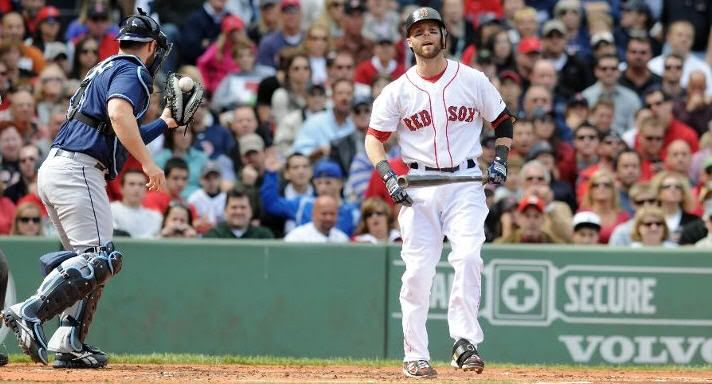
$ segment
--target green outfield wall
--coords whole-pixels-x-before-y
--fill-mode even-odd
[[[115,354],[160,352],[288,356],[307,357],[402,358],[401,318],[398,295],[403,267],[398,248],[366,245],[297,245],[276,241],[190,240],[182,241],[145,241],[121,239],[115,243],[125,256],[123,271],[108,284],[88,340]],[[519,363],[712,364],[712,253],[692,250],[649,250],[548,246],[487,246],[483,253],[485,262],[480,318],[486,341],[479,347],[487,360]],[[57,241],[0,237],[0,247],[8,257],[14,282],[8,296],[28,297],[41,281],[38,256],[58,248]],[[434,280],[428,325],[432,358],[447,360],[451,345],[447,328],[447,299],[453,271],[446,262],[446,249]],[[18,351],[13,335],[7,335],[3,342],[11,353]],[[52,322],[45,327],[49,334],[55,326]],[[0,329],[0,341],[7,332]]]

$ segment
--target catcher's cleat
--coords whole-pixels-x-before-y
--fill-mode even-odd
[[[3,366],[8,364],[9,360],[7,355],[2,353],[0,353],[0,366]]]
[[[54,368],[79,369],[93,369],[105,367],[108,362],[108,356],[99,349],[86,344],[82,344],[82,350],[65,353],[56,353],[53,365]]]
[[[428,379],[437,377],[437,373],[435,369],[431,366],[429,362],[425,360],[418,360],[416,361],[412,361],[404,362],[403,367],[403,372],[407,377]]]
[[[461,369],[464,371],[475,371],[478,375],[483,372],[485,364],[474,345],[465,339],[459,339],[453,347],[451,366],[457,369]]]
[[[48,356],[47,347],[41,323],[38,321],[28,321],[19,314],[23,303],[19,303],[14,305],[2,312],[4,322],[15,334],[19,342],[19,346],[25,354],[29,355],[33,362],[39,362],[46,365],[48,364]]]

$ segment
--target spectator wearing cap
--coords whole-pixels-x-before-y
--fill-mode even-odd
[[[609,55],[614,55],[617,57],[619,56],[618,51],[616,47],[613,34],[610,31],[606,30],[604,31],[596,32],[591,36],[592,58],[594,61],[601,57]]]
[[[182,159],[188,164],[189,174],[185,187],[181,192],[182,199],[186,199],[196,190],[200,188],[200,171],[208,160],[208,156],[200,150],[193,147],[195,137],[192,129],[185,127],[180,127],[170,132],[166,133],[165,138],[164,149],[154,157],[157,165],[163,167],[167,162],[171,158],[177,157]]]
[[[558,80],[557,87],[562,97],[569,98],[594,83],[590,68],[581,60],[574,55],[567,52],[567,34],[565,25],[560,19],[554,19],[546,22],[542,29],[542,57],[549,60],[553,63],[555,70],[558,74]]]
[[[325,110],[327,100],[325,88],[321,85],[316,85],[312,84],[308,89],[306,99],[306,105],[302,109],[290,112],[278,121],[274,137],[274,145],[282,156],[286,158],[293,152],[292,147],[297,134],[301,129],[305,121],[312,116]]]
[[[322,156],[329,155],[331,141],[351,135],[355,129],[351,114],[354,87],[350,80],[342,79],[338,79],[333,85],[332,98],[334,105],[330,108],[323,112],[318,113],[307,119],[298,134],[294,142],[293,151],[302,153],[307,155],[313,159],[317,159]]]
[[[595,104],[599,99],[603,98],[611,100],[615,106],[614,117],[612,128],[615,132],[621,135],[633,126],[634,113],[641,107],[640,99],[636,93],[618,83],[620,77],[619,62],[618,57],[614,55],[605,55],[596,60],[594,72],[597,82],[593,85],[585,89],[582,93],[590,105]]]
[[[190,64],[196,63],[199,57],[204,53],[211,43],[217,39],[221,32],[223,19],[230,14],[225,8],[225,0],[206,0],[201,7],[190,14],[185,21],[181,30],[181,38],[179,42],[179,52],[181,56],[181,63]]]
[[[589,117],[589,108],[587,100],[579,93],[568,99],[565,115],[565,122],[568,128],[573,131],[582,124],[587,122]]]
[[[319,196],[314,201],[312,212],[312,221],[306,223],[299,226],[290,232],[285,238],[285,242],[335,243],[345,243],[349,241],[349,236],[338,228],[338,203],[332,196]]]
[[[577,213],[573,218],[573,243],[579,245],[594,245],[599,244],[601,225],[599,216],[592,212],[586,211]]]
[[[78,17],[71,21],[64,32],[64,40],[70,42],[79,36],[85,34],[88,30],[88,22],[90,10],[93,8],[97,8],[97,5],[103,9],[108,6],[108,1],[104,0],[88,0],[80,2],[78,13]],[[118,22],[115,24],[110,25],[109,29],[113,34],[117,34],[119,30]]]
[[[251,44],[245,33],[245,25],[243,21],[239,16],[233,15],[227,15],[221,19],[220,32],[214,42],[210,43],[197,59],[197,66],[204,80],[205,89],[212,95],[220,82],[225,76],[242,68],[239,65],[236,61],[236,54],[234,53],[240,43],[247,44]]]
[[[691,50],[695,36],[695,31],[692,24],[686,20],[676,20],[667,27],[666,44],[670,49],[670,53],[675,54],[683,59],[681,78],[681,87],[687,87],[690,73],[694,70],[701,70],[705,75],[707,82],[706,95],[712,96],[712,71],[710,64],[692,54]],[[648,62],[648,68],[655,74],[662,75],[664,67],[664,54],[654,58]]]
[[[341,24],[344,34],[333,41],[333,48],[337,50],[346,50],[353,53],[355,62],[358,63],[368,60],[372,57],[374,44],[372,41],[362,35],[362,31],[364,26],[364,16],[367,10],[364,0],[346,0],[344,7],[344,16],[341,20]]]
[[[25,33],[26,31],[22,15],[16,12],[9,12],[2,16],[3,45],[10,44],[14,44],[20,49],[20,56],[18,60],[18,67],[30,72],[39,73],[45,65],[43,54],[41,50],[33,46],[24,43]]]
[[[645,90],[655,86],[660,86],[663,79],[648,69],[647,64],[652,59],[652,44],[650,39],[646,37],[633,37],[628,40],[625,52],[626,68],[623,72],[619,80],[620,84],[634,91],[642,99]]]
[[[204,234],[203,238],[242,239],[271,239],[275,236],[268,228],[252,225],[253,214],[253,210],[251,206],[249,194],[243,190],[236,188],[223,194],[223,212],[221,216],[225,217],[214,227]]]
[[[706,84],[707,80],[702,72],[696,70],[691,72],[685,97],[674,101],[673,114],[677,119],[691,127],[701,136],[712,129],[712,96],[705,96]]]
[[[200,182],[201,188],[192,193],[186,201],[194,206],[198,215],[207,223],[209,227],[213,227],[224,219],[224,210],[226,197],[226,193],[221,190],[221,169],[216,163],[209,161],[204,166],[201,172]]]
[[[480,71],[491,81],[497,81],[497,71],[496,66],[493,60],[492,52],[488,49],[483,48],[478,50],[473,61],[470,64],[470,66]]]
[[[517,192],[517,196],[526,196],[533,195],[544,201],[545,211],[545,216],[544,229],[551,233],[556,234],[558,238],[566,242],[571,242],[571,227],[572,209],[570,206],[571,194],[571,188],[562,188],[562,184],[553,179],[553,174],[552,167],[546,163],[548,154],[544,152],[532,159],[524,163],[519,174],[519,178],[521,182],[520,188]],[[558,193],[566,198],[559,200],[555,194],[554,188],[559,189]]]
[[[72,44],[75,45],[85,36],[89,36],[97,40],[99,44],[98,56],[99,60],[103,60],[117,53],[119,46],[118,41],[115,40],[116,34],[115,27],[111,20],[109,4],[100,0],[98,1],[89,1],[86,13],[86,18],[83,20],[86,30],[71,39]]]
[[[398,27],[399,23],[399,14],[391,8],[388,0],[366,0],[366,12],[364,15],[364,19],[362,31],[362,35],[370,41],[376,42],[382,39],[386,39],[392,43],[398,41],[400,37],[400,32]],[[453,26],[449,26],[449,32]]]
[[[40,8],[35,17],[36,27],[32,33],[32,37],[27,40],[33,46],[43,52],[44,58],[46,62],[58,60],[58,56],[63,54],[64,60],[68,59],[66,43],[60,40],[60,12],[55,6],[45,6]]]
[[[555,235],[550,233],[543,229],[544,217],[544,202],[539,198],[533,195],[525,197],[519,201],[514,215],[514,219],[518,228],[513,231],[510,235],[496,239],[494,243],[507,244],[538,243],[563,243]]]
[[[233,53],[235,62],[240,68],[231,72],[224,77],[214,90],[211,108],[216,112],[221,113],[238,105],[244,105],[255,106],[257,101],[257,90],[259,85],[262,80],[275,74],[274,68],[256,64],[255,48],[253,44],[247,41],[241,41],[235,45],[231,51],[231,56]]]
[[[272,67],[276,69],[282,65],[277,60],[280,50],[286,47],[296,47],[300,45],[304,37],[304,35],[301,29],[302,15],[301,5],[299,0],[281,0],[280,7],[280,18],[281,22],[278,30],[269,34],[264,36],[260,41],[258,49],[257,58],[258,64]]]
[[[127,232],[133,238],[156,238],[160,233],[163,216],[159,212],[143,207],[142,203],[146,193],[146,187],[147,179],[144,173],[139,169],[131,169],[127,170],[121,177],[121,184],[122,200],[111,202],[111,207],[114,230],[119,230]]]
[[[247,35],[255,44],[259,44],[262,38],[267,35],[278,30],[280,21],[280,0],[258,0],[257,2],[259,6],[259,17],[254,19],[247,29]]]
[[[567,51],[572,54],[577,56],[581,59],[589,58],[591,53],[591,49],[588,30],[583,22],[582,8],[580,0],[559,0],[554,7],[553,16],[564,24],[566,31]]]
[[[444,22],[447,27],[448,35],[447,48],[449,52],[449,57],[457,61],[463,54],[464,48],[473,43],[475,39],[475,33],[473,25],[468,19],[464,17],[465,8],[463,0],[446,0],[442,2],[441,13]],[[397,25],[397,19],[394,25]]]
[[[499,73],[499,85],[498,89],[507,107],[511,111],[520,111],[520,97],[522,93],[522,79],[514,70],[506,70]]]
[[[344,175],[339,165],[333,161],[323,160],[315,163],[312,181],[315,187],[317,197],[328,196],[335,200],[338,207],[338,216],[335,227],[350,236],[353,232],[358,220],[359,210],[357,205],[343,201],[341,194],[344,181]],[[287,219],[292,220],[299,226],[310,222],[315,198],[311,197],[300,197],[289,199],[279,196],[277,170],[279,169],[277,163],[269,162],[265,174],[264,181],[260,190],[261,201],[267,214]]]
[[[528,88],[528,81],[535,62],[541,57],[542,48],[540,40],[536,37],[529,37],[521,39],[517,47],[517,53],[515,57],[516,71],[526,82]]]
[[[353,78],[354,82],[370,86],[378,77],[385,77],[391,80],[396,79],[405,73],[405,68],[395,59],[396,55],[396,51],[394,43],[396,41],[386,36],[381,36],[376,39],[373,51],[374,55],[369,59],[359,63],[355,69]]]
[[[643,96],[646,108],[650,109],[654,117],[658,119],[664,128],[664,133],[661,154],[661,158],[665,157],[666,151],[671,142],[677,139],[681,139],[685,141],[689,144],[692,151],[695,152],[699,149],[699,142],[697,134],[693,129],[675,118],[672,112],[673,106],[673,100],[659,88],[653,88],[646,91]],[[636,142],[640,141],[636,137]]]

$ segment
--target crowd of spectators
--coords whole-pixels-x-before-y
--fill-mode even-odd
[[[4,0],[0,4],[0,235],[57,236],[36,193],[37,171],[63,123],[68,101],[87,72],[99,61],[116,53],[117,23],[140,6],[158,20],[174,47],[156,80],[146,121],[157,118],[161,110],[161,89],[167,73],[177,71],[205,85],[208,94],[191,125],[166,133],[149,145],[153,157],[165,169],[167,191],[147,192],[141,166],[131,158],[116,179],[107,182],[116,235],[138,238],[281,238],[288,241],[390,243],[399,241],[397,210],[363,150],[373,101],[387,84],[402,75],[414,62],[401,30],[406,17],[421,4],[440,10],[448,30],[447,57],[482,71],[500,92],[509,109],[517,116],[507,182],[501,186],[486,185],[489,214],[485,223],[487,242],[605,244],[636,247],[693,245],[712,247],[712,4],[707,0],[398,0],[82,0],[78,1]],[[494,156],[494,134],[486,122],[480,138],[483,170]],[[387,146],[389,160],[399,175],[408,172],[393,135]]]

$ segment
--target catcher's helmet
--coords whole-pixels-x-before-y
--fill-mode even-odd
[[[427,7],[423,7],[417,9],[410,14],[407,18],[405,22],[405,34],[407,38],[410,34],[410,31],[414,25],[420,22],[427,21],[433,21],[440,25],[442,31],[444,32],[446,28],[442,18],[439,12],[433,8]]]
[[[155,41],[158,45],[154,59],[148,69],[154,77],[161,65],[172,49],[172,43],[169,43],[166,35],[162,32],[158,23],[139,7],[138,14],[127,17],[122,22],[116,40],[121,41],[127,41],[146,42]]]

